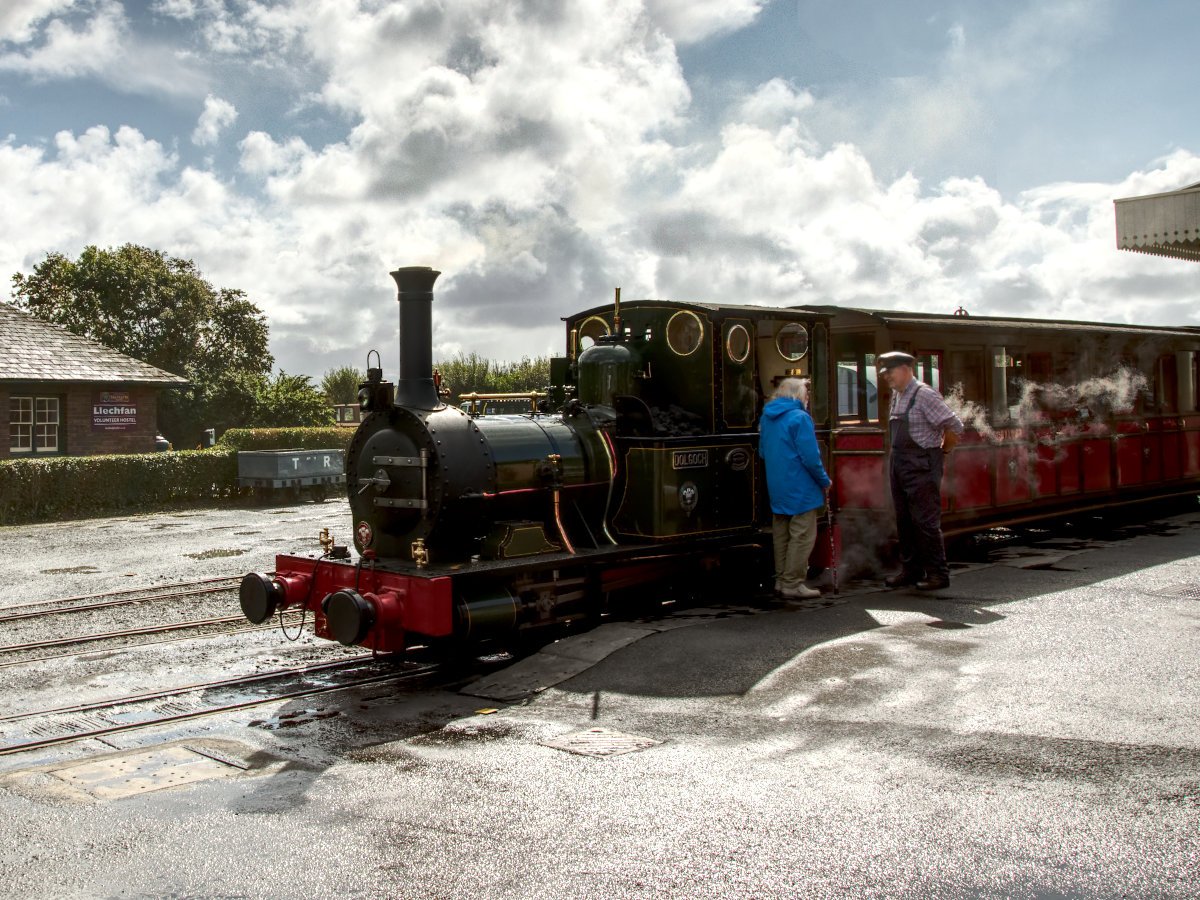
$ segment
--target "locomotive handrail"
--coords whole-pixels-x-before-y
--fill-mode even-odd
[[[530,404],[530,413],[536,413],[538,401],[547,397],[547,392],[531,391],[527,392],[489,393],[470,392],[459,395],[459,400],[469,402],[471,406],[469,412],[473,414],[476,412],[476,404],[481,401],[498,400],[528,400]]]

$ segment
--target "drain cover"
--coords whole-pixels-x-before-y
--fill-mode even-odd
[[[238,768],[184,747],[176,747],[133,753],[97,761],[76,764],[51,770],[54,776],[101,799],[116,799],[199,781],[228,776],[239,772]]]
[[[546,746],[582,755],[601,757],[614,756],[641,750],[663,743],[659,740],[624,733],[600,727],[583,730],[542,742]]]

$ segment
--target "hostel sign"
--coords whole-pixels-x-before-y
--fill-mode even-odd
[[[137,426],[137,406],[127,391],[107,391],[97,393],[94,397],[92,407],[92,431],[129,431]]]

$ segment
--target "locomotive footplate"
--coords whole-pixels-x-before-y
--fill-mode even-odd
[[[648,544],[584,548],[574,553],[549,551],[532,558],[494,559],[420,566],[392,561],[289,555],[277,555],[274,575],[251,573],[244,577],[239,594],[246,619],[258,625],[283,608],[301,607],[313,615],[315,635],[347,645],[358,645],[384,652],[398,652],[415,645],[441,641],[472,642],[502,639],[524,629],[598,617],[611,593],[650,584],[712,581],[710,574],[720,568],[722,557],[737,552],[765,553],[765,536],[751,532],[736,540],[697,539],[666,547]]]

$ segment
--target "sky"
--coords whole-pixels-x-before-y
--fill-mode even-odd
[[[1200,18],[1185,0],[956,0],[162,0],[2,0],[0,18],[0,300],[8,299],[12,273],[28,273],[49,254],[134,243],[193,260],[214,287],[242,289],[267,315],[277,370],[314,377],[345,364],[365,369],[368,350],[379,349],[389,378],[396,373],[398,315],[390,269],[423,264],[443,271],[434,291],[434,358],[471,353],[502,361],[564,352],[563,316],[622,297],[787,306],[817,304],[1098,321],[1200,325],[1200,265],[1116,250],[1112,200],[1200,183],[1200,118],[1196,109]]]

